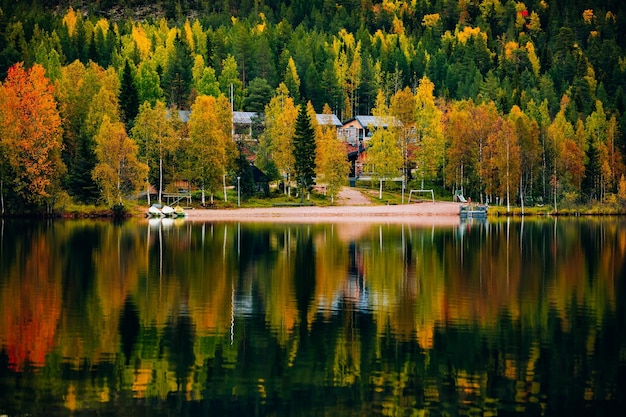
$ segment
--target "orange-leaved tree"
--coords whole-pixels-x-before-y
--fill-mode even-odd
[[[53,87],[46,77],[44,68],[37,64],[27,70],[19,63],[10,68],[4,83],[0,85],[0,158],[1,162],[0,182],[28,203],[38,207],[46,205],[51,209],[55,198],[60,192],[60,180],[65,171],[65,167],[60,157],[62,143],[61,128],[61,120],[53,94]],[[2,198],[2,209],[4,212],[4,198]]]

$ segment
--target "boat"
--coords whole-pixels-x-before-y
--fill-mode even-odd
[[[161,205],[157,204],[154,204],[149,207],[147,214],[148,217],[161,217],[163,214],[161,210]]]
[[[161,210],[161,212],[164,216],[169,217],[171,217],[175,215],[175,210],[171,206],[165,205]]]
[[[460,205],[460,218],[487,218],[488,210],[488,205],[483,205],[470,204],[466,205]]]
[[[176,216],[177,217],[185,217],[187,214],[184,209],[180,206],[176,206],[174,209],[174,213]]]

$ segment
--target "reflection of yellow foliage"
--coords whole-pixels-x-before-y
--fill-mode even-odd
[[[591,9],[585,9],[583,13],[583,19],[586,24],[591,24],[595,19],[594,11]]]
[[[504,370],[505,376],[511,380],[517,380],[518,371],[517,366],[517,360],[508,358],[506,359],[505,360],[505,368]]]
[[[460,391],[467,395],[481,396],[481,386],[485,386],[484,382],[484,378],[479,375],[475,375],[469,374],[464,370],[459,370],[456,379],[456,385]]]
[[[144,398],[148,385],[150,382],[152,377],[153,369],[150,365],[152,363],[148,361],[144,361],[143,367],[135,371],[132,386],[132,390],[135,398]]]
[[[355,343],[357,336],[353,334],[344,335],[340,336],[335,347],[335,355],[333,369],[334,384],[337,386],[351,386],[355,384],[360,376],[360,367],[361,361],[360,343]]]
[[[76,411],[78,406],[78,404],[76,396],[76,389],[74,385],[70,384],[68,387],[67,392],[65,396],[65,400],[64,404],[67,409],[71,411]]]
[[[416,333],[419,344],[421,348],[425,350],[429,350],[433,348],[434,324],[433,322],[425,322],[422,326],[418,326]]]

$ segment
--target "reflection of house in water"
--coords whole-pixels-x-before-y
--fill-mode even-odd
[[[371,308],[370,304],[369,293],[366,283],[366,277],[364,265],[363,253],[354,240],[349,243],[349,263],[346,277],[342,282],[342,286],[335,295],[332,304],[332,310],[336,312],[344,309],[363,312],[370,312]]]

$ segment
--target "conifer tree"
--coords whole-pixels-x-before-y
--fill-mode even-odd
[[[120,106],[123,118],[127,128],[131,125],[138,113],[139,105],[139,94],[128,59],[125,63],[121,79],[121,89],[119,99]]]
[[[586,153],[585,173],[581,185],[583,194],[588,200],[590,202],[599,198],[600,194],[601,172],[601,168],[599,160],[600,159],[597,144],[591,141],[588,146]]]
[[[174,47],[169,57],[166,70],[163,77],[163,87],[166,97],[169,97],[169,104],[179,108],[187,108],[192,81],[192,73],[193,61],[190,55],[188,46],[177,33],[174,43]]]
[[[316,151],[315,132],[312,126],[310,117],[305,106],[300,106],[299,112],[296,122],[296,130],[293,142],[294,147],[293,151],[295,164],[294,164],[296,179],[301,190],[301,196],[303,201],[305,191],[314,184],[315,170],[316,166],[315,161]]]

